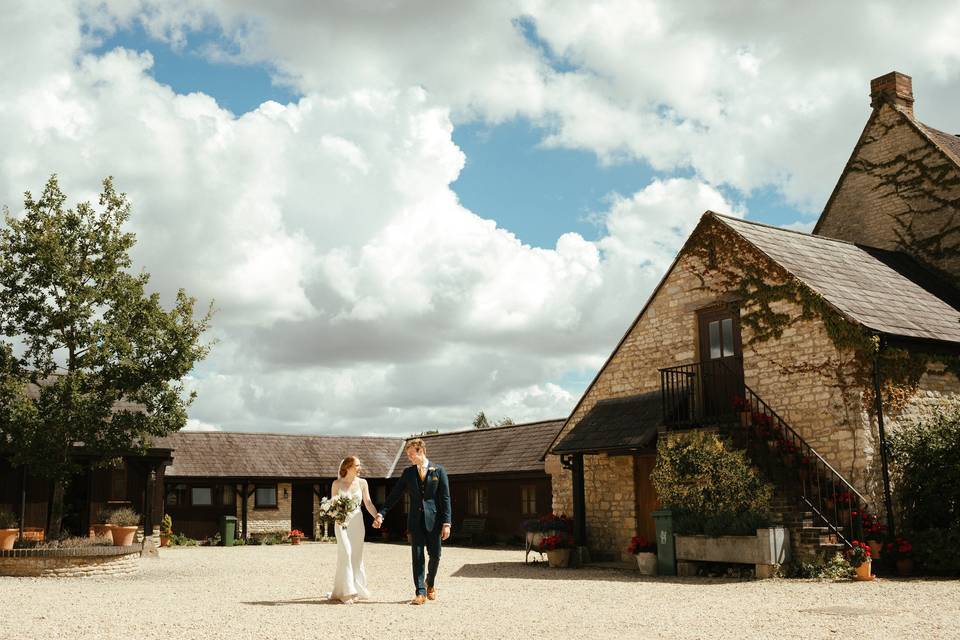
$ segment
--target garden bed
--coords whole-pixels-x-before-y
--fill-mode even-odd
[[[139,571],[141,550],[141,545],[128,546],[85,546],[49,549],[28,548],[0,551],[0,576],[36,577],[72,577],[114,575],[128,575]]]

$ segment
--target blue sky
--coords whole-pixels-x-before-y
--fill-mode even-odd
[[[515,234],[524,244],[551,249],[562,234],[575,231],[588,240],[596,240],[605,233],[596,214],[605,210],[612,194],[628,195],[645,187],[653,178],[690,177],[693,171],[681,169],[668,173],[655,171],[644,161],[601,163],[592,151],[546,146],[541,143],[549,132],[521,116],[495,125],[481,120],[456,124],[453,139],[466,155],[466,165],[452,187],[467,208]],[[149,37],[137,21],[105,38],[95,52],[101,54],[117,47],[150,52],[154,60],[152,77],[179,93],[202,92],[216,99],[218,103],[238,116],[255,109],[268,100],[285,103],[300,99],[294,88],[272,81],[273,70],[267,65],[213,62],[203,53],[212,45],[228,48],[232,45],[218,29],[210,27],[188,33],[188,45],[176,51],[165,42]],[[801,211],[789,205],[774,187],[764,187],[746,195],[727,186],[718,188],[731,202],[745,204],[751,218],[771,224],[791,224],[804,216]],[[574,67],[556,56],[538,36],[534,25],[528,19],[515,22],[529,42],[537,47],[556,71],[571,71]]]

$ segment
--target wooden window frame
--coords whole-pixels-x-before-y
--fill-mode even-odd
[[[468,490],[468,513],[472,516],[485,516],[489,514],[488,492],[486,487],[470,487]]]
[[[527,485],[521,485],[520,499],[521,501],[521,514],[525,516],[537,515],[537,487],[534,483]],[[529,491],[529,495],[525,493]]]
[[[214,501],[214,485],[197,485],[189,487],[190,505],[192,507],[211,507],[215,506]],[[194,491],[199,489],[207,489],[210,493],[210,499],[208,503],[196,503],[194,500]]]
[[[275,509],[279,509],[279,498],[278,487],[276,483],[272,484],[258,484],[254,485],[254,508],[264,510]],[[273,489],[274,495],[274,500],[273,504],[261,504],[259,500],[259,491],[262,489]]]

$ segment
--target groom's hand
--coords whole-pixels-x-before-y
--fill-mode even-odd
[[[375,529],[379,529],[382,525],[383,519],[382,515],[378,514],[374,520],[375,521],[371,524]]]
[[[441,539],[445,541],[450,537],[451,531],[451,524],[444,524],[442,528]]]

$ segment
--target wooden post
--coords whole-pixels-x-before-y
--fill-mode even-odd
[[[242,525],[243,539],[246,541],[248,537],[248,512],[249,482],[244,480],[242,490]]]
[[[28,476],[28,468],[26,464],[22,468],[21,480],[19,530],[19,539],[23,540],[25,524],[26,495]]]
[[[578,453],[573,456],[572,473],[573,479],[574,540],[577,547],[581,547],[586,546],[585,490],[584,475],[584,457],[582,453]]]

